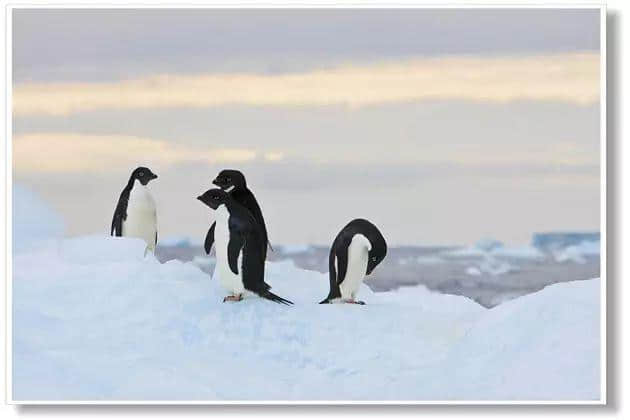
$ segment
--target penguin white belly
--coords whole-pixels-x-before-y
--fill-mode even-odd
[[[155,247],[155,241],[157,230],[157,219],[155,202],[148,188],[137,181],[130,193],[127,209],[127,217],[122,224],[122,235],[126,237],[134,237],[143,239],[147,244],[148,249],[154,251]]]
[[[224,205],[220,205],[215,213],[216,217],[215,233],[214,231],[215,241],[216,263],[215,272],[222,287],[229,293],[235,295],[243,294],[245,290],[242,279],[242,249],[239,254],[237,266],[239,273],[238,275],[234,274],[229,266],[228,257],[228,247],[230,235],[229,226],[229,213]]]
[[[349,246],[348,253],[348,262],[346,274],[344,279],[340,285],[340,290],[342,299],[350,299],[354,300],[366,274],[371,245],[368,239],[361,234],[357,234],[353,238]]]

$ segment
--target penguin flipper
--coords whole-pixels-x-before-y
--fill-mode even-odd
[[[239,275],[238,264],[238,258],[240,253],[244,246],[244,240],[240,234],[232,234],[229,241],[228,246],[228,263],[231,270],[235,275]]]
[[[207,254],[210,254],[211,249],[214,242],[214,235],[216,223],[217,222],[213,222],[207,233],[204,243],[204,247]]]
[[[128,185],[121,193],[116,207],[114,213],[112,221],[110,235],[119,237],[122,236],[122,225],[123,221],[127,219],[127,211],[126,213],[129,197],[130,192],[130,188]]]
[[[336,256],[335,249],[335,243],[334,241],[329,254],[329,274],[330,288],[328,296],[324,300],[318,303],[323,304],[331,303],[329,302],[335,298],[341,297],[339,283],[337,280],[337,273],[335,265]]]
[[[123,220],[127,219],[126,218],[126,215],[121,214],[121,213],[117,208],[114,214],[112,222],[110,235],[119,237],[122,236],[122,226]]]
[[[347,270],[348,262],[348,251],[350,244],[352,240],[352,237],[348,235],[344,235],[340,237],[340,242],[336,248],[337,266],[337,284],[339,285],[344,281]]]

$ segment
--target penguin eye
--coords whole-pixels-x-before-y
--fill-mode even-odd
[[[375,262],[377,261],[377,257],[375,255],[373,258],[372,256],[372,261]]]
[[[145,173],[141,171],[140,173],[139,171],[139,176],[143,176],[144,174]]]
[[[217,195],[216,195],[212,197],[214,199],[212,200],[217,200],[217,201],[221,198]]]
[[[228,176],[226,179],[227,182],[230,182],[231,180],[230,176],[229,178]]]

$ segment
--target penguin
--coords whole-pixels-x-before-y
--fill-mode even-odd
[[[339,232],[332,244],[329,256],[329,270],[330,290],[329,295],[319,304],[340,302],[364,305],[366,302],[354,300],[365,276],[370,274],[384,259],[387,253],[387,244],[382,234],[374,224],[364,219],[355,219],[350,222]]]
[[[248,210],[229,194],[221,189],[211,189],[196,198],[215,211],[215,222],[212,228],[215,240],[216,268],[220,284],[230,293],[222,302],[234,302],[242,300],[247,291],[272,301],[289,305],[293,302],[276,295],[270,291],[271,287],[264,280],[264,270],[265,266],[264,253],[266,245],[262,238],[262,229]]]
[[[261,228],[262,239],[265,246],[263,252],[263,260],[266,260],[268,237],[265,222],[259,205],[253,193],[247,187],[244,175],[239,170],[233,170],[227,169],[221,171],[213,181],[213,184],[229,193],[234,200],[249,210]],[[207,254],[209,254],[214,240],[214,234],[215,224],[212,224],[206,236],[204,243],[204,247]]]
[[[154,253],[158,238],[157,229],[157,219],[155,202],[147,186],[150,181],[159,177],[146,167],[138,167],[132,173],[127,184],[121,192],[113,217],[110,236],[136,237],[143,239],[147,244],[147,249]]]

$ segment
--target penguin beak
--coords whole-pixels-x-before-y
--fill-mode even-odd
[[[155,174],[153,174],[151,179],[155,179],[159,177]]]
[[[220,186],[220,184],[219,184],[217,179],[215,179],[212,181],[212,185],[213,184],[217,186]]]
[[[202,196],[197,196],[196,199],[202,201]]]

